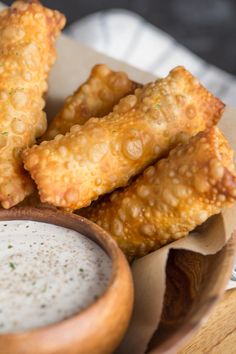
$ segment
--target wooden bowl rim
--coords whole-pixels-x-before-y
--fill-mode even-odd
[[[8,210],[4,209],[0,210],[0,221],[23,220],[35,221],[52,224],[72,229],[79,232],[84,235],[84,232],[78,230],[85,225],[94,237],[85,234],[85,237],[87,237],[99,245],[106,253],[111,260],[112,266],[110,279],[106,289],[97,300],[83,310],[67,319],[63,320],[44,326],[29,330],[0,334],[0,338],[7,338],[10,340],[15,340],[19,339],[23,336],[30,336],[30,335],[39,337],[46,334],[49,336],[55,334],[55,331],[62,330],[66,333],[67,329],[78,324],[85,316],[87,317],[91,316],[96,308],[106,306],[107,299],[111,297],[113,292],[117,291],[117,284],[125,278],[122,275],[124,271],[127,273],[125,279],[129,278],[132,291],[130,295],[133,298],[133,285],[130,267],[123,253],[115,242],[107,232],[91,221],[78,215],[58,210],[48,208],[26,207],[16,207]],[[71,221],[77,227],[69,227],[66,221]]]
[[[215,255],[220,252],[225,251],[225,255],[224,259],[228,259],[227,267],[224,270],[224,272],[220,272],[217,281],[214,285],[214,290],[215,294],[209,300],[206,307],[199,309],[198,315],[200,319],[196,321],[191,322],[192,318],[189,318],[189,320],[182,324],[180,326],[173,334],[162,343],[149,351],[148,350],[148,354],[175,354],[197,331],[201,326],[208,318],[212,310],[220,300],[225,292],[226,286],[228,282],[233,268],[236,250],[236,231],[234,231],[230,238],[222,249],[215,254]],[[199,314],[203,315],[200,317]]]

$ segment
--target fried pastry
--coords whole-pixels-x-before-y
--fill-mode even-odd
[[[87,206],[100,195],[110,192],[118,187],[125,186],[132,176],[140,173],[143,169],[168,152],[176,143],[213,125],[218,121],[222,113],[224,104],[210,93],[186,70],[182,67],[178,67],[170,72],[167,77],[148,84],[141,88],[136,89],[135,94],[126,96],[114,107],[113,112],[102,118],[92,118],[82,126],[76,125],[64,136],[58,134],[54,140],[45,142],[24,151],[24,166],[30,173],[37,185],[42,202],[50,203],[56,206],[72,210]]]
[[[51,140],[58,134],[64,134],[68,132],[72,126],[76,124],[83,125],[90,117],[102,117],[111,112],[114,105],[118,103],[121,98],[129,94],[132,94],[139,85],[129,79],[126,73],[122,72],[115,72],[111,70],[105,65],[100,64],[95,66],[92,70],[90,76],[86,82],[81,85],[75,93],[67,98],[61,110],[52,121],[49,125],[48,129],[41,140]]]
[[[233,161],[233,152],[222,134],[216,126],[208,130],[200,133],[191,139],[188,143],[178,146],[170,152],[168,158],[161,160],[154,165],[147,168],[141,176],[129,186],[122,190],[113,192],[107,199],[81,211],[81,214],[99,225],[110,233],[128,257],[134,256],[139,257],[159,248],[164,245],[185,236],[198,225],[202,224],[209,217],[220,212],[224,208],[232,205],[236,199],[236,179]]]
[[[43,95],[47,88],[46,78],[55,58],[54,42],[65,22],[64,16],[57,11],[53,11],[45,8],[36,1],[16,1],[11,7],[0,12],[0,103],[1,107],[0,114],[0,203],[4,208],[8,208],[18,203],[33,191],[33,185],[31,180],[24,170],[21,157],[21,150],[35,143],[35,139],[43,134],[46,128],[46,117],[43,111],[44,103]]]

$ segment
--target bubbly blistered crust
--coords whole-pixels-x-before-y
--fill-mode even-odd
[[[124,189],[113,193],[103,201],[82,211],[82,215],[92,220],[109,232],[118,243],[127,256],[142,256],[170,242],[185,236],[198,225],[202,224],[209,217],[220,212],[223,208],[231,205],[236,200],[236,180],[233,162],[233,152],[222,134],[218,128],[214,127],[209,130],[200,133],[187,143],[177,147],[171,151],[167,159],[160,160],[154,166],[148,167],[136,181]]]
[[[46,118],[43,108],[45,103],[42,97],[47,88],[46,80],[49,70],[55,59],[55,50],[53,45],[55,38],[64,24],[64,17],[59,12],[50,10],[43,7],[38,3],[33,1],[26,2],[22,1],[17,1],[9,8],[0,12],[0,128],[0,202],[4,208],[8,208],[16,204],[32,191],[32,182],[28,174],[24,171],[20,154],[22,149],[35,143],[35,138],[42,135],[46,128]]]
[[[115,106],[112,113],[102,118],[92,118],[82,126],[76,125],[72,127],[70,132],[64,136],[58,135],[54,140],[45,142],[24,152],[24,165],[36,182],[42,202],[47,202],[57,206],[73,210],[87,206],[100,195],[107,193],[118,187],[126,185],[130,178],[140,172],[148,165],[171,149],[176,143],[216,123],[221,115],[224,105],[204,88],[199,83],[191,74],[181,66],[171,71],[167,78],[156,81],[136,90],[134,95],[129,95],[120,100],[119,104]]]
[[[80,86],[75,93],[67,98],[61,110],[56,117],[52,120],[45,134],[42,138],[42,140],[49,140],[54,138],[58,134],[64,134],[68,132],[72,126],[76,124],[83,125],[90,117],[102,117],[111,112],[114,105],[118,103],[121,98],[129,94],[132,94],[139,85],[129,79],[126,73],[122,72],[115,72],[109,69],[106,65],[101,64],[95,66],[92,70],[90,76],[86,82]]]

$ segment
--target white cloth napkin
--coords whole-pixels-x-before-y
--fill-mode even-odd
[[[166,76],[169,70],[178,65],[183,65],[195,75],[211,91],[226,103],[236,107],[236,78],[232,75],[206,62],[175,41],[171,36],[150,24],[138,15],[127,10],[115,9],[100,12],[90,15],[72,24],[67,30],[67,34],[89,46],[105,54],[120,60],[125,61],[134,66],[157,75],[158,76]]]

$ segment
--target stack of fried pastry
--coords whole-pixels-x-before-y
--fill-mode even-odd
[[[55,40],[65,23],[65,17],[58,12],[47,9],[36,1],[17,1],[11,7],[0,12],[0,103],[1,107],[0,114],[0,203],[4,208],[8,208],[18,203],[33,191],[33,183],[28,174],[24,171],[20,152],[25,148],[34,144],[36,138],[41,136],[46,131],[47,121],[43,109],[45,104],[43,96],[47,89],[47,79],[49,71],[56,58],[54,44]]]
[[[92,117],[85,124],[72,126],[69,132],[64,135],[59,134],[52,140],[44,142],[24,151],[24,165],[37,184],[42,202],[50,203],[58,207],[74,210],[87,206],[101,195],[128,184],[131,177],[135,176],[158,159],[164,156],[178,143],[217,123],[223,110],[223,104],[206,90],[191,74],[182,67],[177,67],[165,78],[136,89],[134,93],[124,97],[114,107],[112,112],[101,118]]]
[[[125,253],[129,256],[141,256],[168,243],[186,235],[197,226],[201,224],[212,215],[219,213],[224,207],[232,205],[236,198],[236,178],[232,158],[233,153],[226,140],[217,127],[213,127],[208,130],[201,132],[184,144],[178,146],[170,152],[168,157],[147,168],[131,185],[122,190],[113,193],[105,200],[84,210],[82,214],[104,228],[113,236]]]
[[[18,1],[10,8],[0,13],[0,59],[2,63],[0,74],[0,99],[2,103],[0,118],[1,133],[0,144],[2,159],[0,181],[0,202],[4,208],[8,208],[22,200],[36,188],[41,201],[68,211],[75,211],[95,222],[110,233],[128,257],[139,257],[187,234],[211,216],[234,203],[236,198],[236,175],[233,163],[233,153],[225,138],[216,126],[224,110],[224,104],[204,87],[183,67],[174,68],[168,76],[142,86],[129,78],[125,73],[112,71],[105,65],[96,65],[92,70],[88,80],[71,95],[46,130],[43,94],[47,88],[46,77],[55,57],[54,42],[65,22],[63,15],[45,8],[37,1]],[[31,146],[39,136],[38,144]]]

